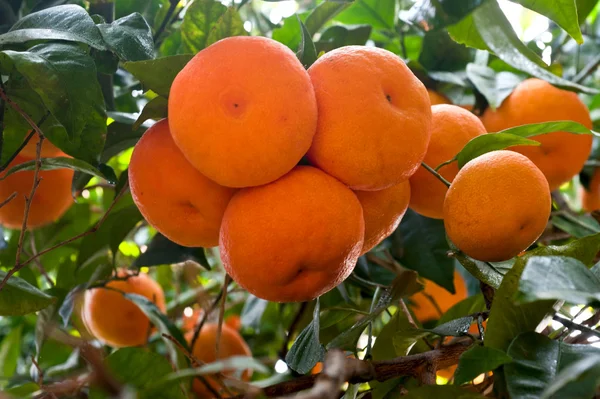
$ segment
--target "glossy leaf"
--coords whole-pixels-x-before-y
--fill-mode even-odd
[[[146,90],[151,90],[164,97],[168,97],[171,85],[176,76],[194,56],[186,54],[181,54],[144,61],[130,62],[123,63],[123,68],[135,76],[142,84]]]
[[[452,256],[472,275],[477,279],[489,285],[493,288],[497,289],[501,284],[503,277],[510,268],[503,267],[503,264],[500,265],[489,262],[485,262],[474,259],[463,253],[456,248],[451,242],[452,252]]]
[[[145,349],[132,347],[134,348],[123,348],[116,351],[109,355],[105,360],[108,368],[119,381],[133,386],[143,393],[138,398],[177,399],[183,399],[186,397],[181,390],[177,382],[172,382],[162,385],[160,390],[154,390],[150,393],[144,394],[144,390],[166,375],[172,373],[172,366],[163,356]]]
[[[593,234],[600,233],[600,225],[594,218],[589,215],[574,215],[565,213],[563,214],[556,214],[551,217],[551,221],[554,226],[570,234],[576,238],[582,238]]]
[[[470,381],[471,381],[481,374],[493,370],[502,365],[511,362],[512,358],[502,351],[493,348],[475,345],[461,355],[459,361],[454,377],[454,383],[457,385],[461,385]]]
[[[471,316],[464,316],[438,325],[434,328],[424,330],[434,334],[442,336],[453,336],[458,337],[466,335],[471,325],[475,320],[475,318]]]
[[[451,293],[455,293],[454,282],[454,261],[448,255],[450,248],[447,243],[443,221],[422,216],[409,209],[405,214],[399,227],[393,235],[394,245],[392,249],[392,255],[397,257],[402,265],[418,272],[420,276],[428,279],[443,287]]]
[[[0,292],[0,316],[17,316],[29,314],[44,309],[53,304],[57,299],[41,291],[24,280],[13,275],[7,282]],[[6,271],[0,271],[0,281],[6,277]]]
[[[307,374],[315,366],[317,362],[322,361],[325,355],[325,347],[320,343],[319,336],[319,328],[320,309],[319,300],[317,300],[313,313],[313,319],[298,336],[286,356],[285,360],[288,366],[293,370],[301,374]]]
[[[144,107],[138,118],[131,128],[136,131],[143,123],[150,119],[152,119],[156,121],[167,117],[168,111],[168,99],[159,96],[154,98],[147,103]]]
[[[329,20],[342,11],[350,6],[352,4],[346,2],[324,1],[312,10],[304,22],[307,30],[311,37],[321,29]]]
[[[595,389],[594,385],[600,385],[600,354],[590,354],[590,355],[572,363],[560,370],[548,387],[542,393],[540,399],[549,399],[553,397],[566,397],[570,390],[577,391],[581,398],[586,394],[592,395]],[[584,393],[581,392],[581,380],[587,380],[586,376],[591,375],[593,385],[589,385],[588,391]]]
[[[205,253],[203,248],[191,247],[185,247],[171,241],[158,232],[152,239],[145,252],[140,255],[134,262],[133,265],[138,268],[144,266],[170,265],[187,261],[193,261],[201,265],[206,269],[210,269]]]
[[[336,16],[334,19],[345,24],[369,24],[375,29],[382,28],[389,29],[393,29],[396,13],[396,4],[395,0],[355,0],[351,6]]]
[[[486,310],[485,302],[482,294],[478,294],[470,296],[455,304],[442,315],[437,324],[440,325],[449,321],[480,312],[482,312]]]
[[[579,44],[584,43],[579,24],[578,15],[578,11],[574,0],[513,0],[517,3],[538,13],[547,17],[555,22],[569,34]]]
[[[235,7],[228,7],[226,11],[222,14],[216,22],[215,26],[211,28],[206,41],[206,47],[224,38],[235,36],[246,36],[247,33],[243,26],[243,21]]]
[[[402,14],[402,18],[408,22],[417,25],[426,31],[442,28],[456,23],[471,13],[485,1],[483,0],[472,0],[468,1],[460,0],[444,0],[440,1],[424,0],[418,0],[410,9]]]
[[[19,44],[32,41],[45,40],[58,40],[84,43],[100,50],[105,50],[106,48],[103,38],[91,17],[88,14],[82,6],[74,5],[61,5],[30,14],[21,19],[11,27],[10,31],[0,36],[0,47],[10,44]]]
[[[301,63],[307,68],[311,66],[317,59],[317,55],[315,45],[309,32],[298,16],[297,18],[301,28],[302,33],[299,48],[297,52],[297,56]]]
[[[262,318],[268,304],[268,301],[254,296],[254,295],[249,294],[244,304],[241,314],[241,321],[242,325],[251,327],[256,329],[260,327]]]
[[[521,277],[517,297],[522,303],[545,299],[560,299],[572,304],[586,304],[594,302],[600,302],[600,279],[581,262],[573,258],[554,256],[534,256],[529,258]]]
[[[84,161],[77,159],[65,157],[57,157],[55,158],[40,158],[41,165],[40,170],[51,170],[67,168],[101,178],[107,180],[109,179],[98,169]],[[36,169],[36,161],[32,160],[14,166],[7,171],[0,179],[0,181],[15,173],[23,171],[30,171]]]
[[[319,54],[322,50],[326,52],[340,47],[352,45],[364,45],[367,41],[372,31],[371,25],[363,25],[349,26],[335,25],[326,29],[321,35],[319,39],[315,44],[316,49]]]
[[[501,71],[497,73],[492,69],[486,66],[469,63],[466,68],[466,73],[468,78],[479,92],[486,98],[491,109],[494,110],[499,107],[506,98],[511,94],[514,89],[524,78],[510,72]]]
[[[145,19],[137,12],[116,20],[110,24],[101,24],[97,26],[100,31],[104,40],[111,51],[117,55],[121,61],[139,61],[154,58],[154,42],[151,29]]]
[[[224,21],[220,18],[229,11],[227,7],[217,0],[198,0],[193,2],[187,10],[183,19],[180,30],[181,37],[180,52],[185,53],[196,53],[206,47],[209,43],[209,37],[213,29],[217,29],[221,32],[222,26],[228,23],[227,17]]]

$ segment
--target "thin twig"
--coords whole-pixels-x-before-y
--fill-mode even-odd
[[[17,192],[13,192],[10,196],[0,203],[0,208],[1,208],[7,204],[17,196]]]
[[[432,174],[445,185],[448,187],[450,187],[451,183],[442,176],[435,170],[425,163],[423,162],[420,164],[428,171]]]
[[[5,162],[0,168],[0,172],[4,171],[19,154],[23,149],[29,142],[33,137],[37,133],[36,130],[32,130],[26,137],[25,139],[14,152]],[[47,112],[40,120],[37,124],[37,126],[41,126],[49,116],[51,112]]]
[[[161,24],[155,33],[153,37],[153,41],[156,43],[166,28],[172,18],[175,11],[179,2],[178,0],[170,0],[170,5],[166,15]]]
[[[576,83],[580,83],[592,73],[600,64],[600,55],[598,55],[591,61],[573,78],[573,82]]]
[[[43,387],[43,376],[44,376],[43,372],[40,367],[38,363],[35,359],[35,356],[31,356],[31,359],[33,364],[36,368],[38,373],[38,376],[37,383],[39,387]]]
[[[45,269],[39,259],[35,259],[34,263],[35,263],[42,276],[47,280],[48,284],[52,287],[54,287],[54,282]],[[30,236],[30,245],[33,256],[37,254],[37,251],[35,241],[35,237],[33,233],[31,233]]]
[[[195,328],[193,337],[190,345],[193,351],[193,349],[198,337],[201,329],[211,313],[215,310],[219,303],[221,299],[224,295],[228,287],[223,287],[219,292],[217,296],[214,300],[210,307],[204,314],[202,321],[197,324]]]
[[[570,320],[558,315],[554,315],[553,320],[557,321],[562,324],[566,327],[572,330],[577,330],[600,338],[600,332],[583,325],[575,323]]]

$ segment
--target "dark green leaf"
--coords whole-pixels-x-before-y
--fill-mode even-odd
[[[286,356],[285,360],[288,366],[293,370],[302,374],[307,374],[318,362],[323,360],[325,353],[325,349],[319,339],[319,332],[320,328],[319,324],[320,310],[319,300],[317,300],[313,313],[313,319],[298,336]]]
[[[135,205],[129,205],[121,209],[112,212],[107,218],[100,228],[96,232],[85,237],[80,244],[77,264],[82,265],[85,261],[106,248],[111,248],[114,258],[118,249],[119,245],[143,217]]]
[[[509,22],[496,1],[486,2],[473,13],[473,19],[481,37],[488,47],[492,51],[502,60],[513,67],[566,89],[581,91],[586,93],[595,94],[597,90],[582,86],[559,77],[548,71],[547,66],[539,57],[525,46],[516,35]]]
[[[467,333],[471,325],[475,320],[473,316],[466,316],[440,324],[434,328],[424,330],[431,333],[442,336],[454,336],[458,337],[463,336]]]
[[[108,126],[107,133],[106,144],[100,159],[103,162],[107,162],[108,160],[126,149],[133,147],[139,140],[145,131],[146,126],[142,125],[143,128],[139,128],[134,131],[132,125],[115,121]]]
[[[116,20],[110,24],[99,24],[98,28],[109,48],[118,56],[121,61],[139,61],[154,58],[154,43],[151,28],[143,17],[137,12]]]
[[[123,348],[114,352],[105,359],[108,368],[121,382],[135,387],[142,393],[138,398],[175,399],[183,399],[186,397],[181,390],[177,382],[172,382],[162,385],[160,390],[154,390],[149,394],[143,394],[144,389],[150,387],[158,380],[171,373],[173,369],[167,359],[160,355],[142,348]]]
[[[576,238],[582,238],[600,232],[600,225],[591,215],[574,215],[567,213],[553,215],[550,220],[554,226],[570,234]]]
[[[583,24],[586,19],[590,14],[597,4],[597,0],[575,0],[577,11],[579,24]]]
[[[585,397],[593,395],[596,388],[600,383],[600,354],[594,354],[590,353],[589,356],[576,361],[563,368],[554,378],[548,387],[542,392],[541,399],[549,399],[553,397],[557,398],[572,397]],[[587,392],[583,393],[581,391],[582,386],[581,381],[588,378],[591,373],[592,384]],[[568,395],[570,390],[578,391],[579,395]]]
[[[513,134],[500,132],[498,133],[482,135],[480,139],[475,138],[469,141],[455,157],[458,162],[459,169],[461,168],[470,161],[482,155],[492,151],[501,150],[509,147],[525,145],[538,146],[541,144],[537,141],[529,139]]]
[[[333,20],[347,24],[369,24],[375,29],[382,28],[393,29],[397,13],[395,0],[355,0],[351,6],[336,16]]]
[[[158,96],[149,101],[144,107],[139,117],[136,121],[132,126],[133,130],[137,130],[141,125],[143,123],[149,119],[157,120],[162,119],[167,117],[168,107],[168,101],[166,98]]]
[[[65,157],[56,157],[54,158],[40,158],[41,165],[40,170],[50,170],[67,168],[101,178],[102,179],[108,179],[101,171],[84,161],[77,159]],[[13,174],[22,171],[34,170],[36,167],[36,161],[32,160],[16,165],[9,169],[6,173],[0,180],[0,181]]]
[[[478,295],[473,295],[459,302],[446,311],[441,317],[438,321],[438,326],[449,321],[473,314],[485,311],[486,309],[485,302],[482,294],[476,294]]]
[[[471,381],[481,374],[493,370],[502,365],[512,361],[511,357],[502,351],[493,348],[476,345],[465,352],[460,356],[459,362],[454,377],[454,382],[457,386]]]
[[[176,76],[193,57],[193,55],[185,54],[159,58],[145,61],[129,62],[124,63],[123,67],[138,79],[146,90],[151,90],[164,97],[168,97],[171,85]]]
[[[510,268],[508,265],[480,261],[472,258],[458,250],[451,242],[450,244],[452,251],[453,257],[476,279],[485,283],[496,289],[500,286],[503,277]]]
[[[514,89],[523,79],[521,76],[506,71],[496,72],[487,66],[471,63],[466,66],[466,74],[475,87],[486,99],[493,110],[499,107],[506,98],[511,94]]]
[[[406,337],[398,338],[398,348],[395,344],[395,337],[401,335],[403,331],[415,331],[414,327],[412,327],[404,312],[399,309],[390,320],[383,328],[378,335],[371,353],[373,360],[388,360],[398,356],[405,356],[416,342],[419,334],[416,334],[410,337]],[[392,347],[398,350],[390,350]]]
[[[26,16],[13,25],[10,31],[0,36],[0,47],[9,44],[17,44],[40,40],[59,40],[79,42],[87,44],[97,49],[102,50],[106,49],[103,39],[93,20],[83,8],[77,5],[61,5],[30,14]]]
[[[406,12],[402,13],[402,19],[412,24],[416,24],[426,31],[442,28],[456,23],[465,17],[482,4],[485,0],[473,0],[469,1],[459,0],[443,0],[439,1],[425,0],[419,0]]]
[[[456,399],[483,399],[484,397],[477,393],[452,385],[430,385],[412,389],[405,395],[401,397],[404,399],[429,399],[433,398]]]
[[[304,22],[307,30],[311,37],[316,33],[333,17],[351,5],[352,3],[331,1],[324,1],[312,10]]]
[[[443,221],[422,216],[409,209],[405,214],[399,227],[393,235],[393,242],[392,255],[396,257],[402,265],[416,271],[422,276],[443,287],[450,292],[454,294],[454,260],[447,256],[450,249],[447,243]]]
[[[7,380],[11,377],[13,377],[17,369],[18,362],[21,354],[21,347],[23,324],[20,324],[16,327],[12,328],[2,340],[0,344],[0,376],[3,380]],[[4,381],[0,381],[0,387],[4,387]]]
[[[595,275],[581,262],[573,258],[554,256],[534,256],[529,258],[521,277],[517,297],[518,301],[522,303],[545,299],[560,299],[573,304],[586,304],[600,301],[600,279]]]
[[[12,276],[7,282],[0,292],[0,315],[5,316],[17,316],[29,314],[46,308],[55,302],[56,298],[50,296],[39,290],[19,277]],[[6,271],[0,271],[0,281],[6,277]]]
[[[424,37],[418,61],[426,70],[448,70],[453,71],[466,68],[465,67],[472,57],[469,49],[453,41],[449,35],[445,30],[427,32]]]
[[[515,2],[540,14],[554,21],[570,35],[579,44],[584,43],[579,24],[578,15],[578,11],[574,0],[514,0]]]
[[[262,317],[265,311],[268,304],[268,301],[254,296],[249,294],[245,302],[240,316],[242,325],[250,327],[257,329],[261,326]]]
[[[35,46],[23,52],[9,51],[0,52],[0,66],[6,71],[15,70],[26,79],[27,83],[19,82],[19,90],[28,90],[27,85],[36,92],[39,98],[32,98],[30,94],[25,93],[36,108],[36,114],[27,113],[36,120],[46,113],[44,109],[38,109],[40,100],[56,119],[49,118],[44,125],[56,125],[59,121],[62,126],[51,128],[41,126],[52,143],[70,155],[88,162],[93,163],[102,149],[106,128],[104,103],[93,60],[85,51],[75,44],[59,43],[49,43]],[[30,128],[26,127],[20,133],[22,138]]]
[[[145,252],[140,255],[132,264],[136,267],[148,266],[167,265],[184,262],[190,260],[202,265],[205,269],[210,269],[205,253],[203,248],[189,247],[185,247],[171,241],[158,232],[152,239]]]
[[[318,42],[315,42],[315,46],[318,53],[322,51],[327,52],[340,47],[351,45],[364,45],[367,41],[371,33],[372,29],[370,25],[363,25],[349,26],[335,25],[326,29],[321,35]]]
[[[235,36],[246,36],[247,33],[243,26],[244,21],[243,21],[235,7],[228,7],[226,11],[222,14],[211,29],[208,35],[205,46],[207,47],[212,44],[224,38]]]
[[[220,2],[216,0],[198,0],[193,2],[187,10],[180,28],[181,36],[181,52],[190,53],[195,53],[207,47],[207,43],[210,33],[217,25],[221,21],[221,17],[227,12],[228,8]]]
[[[404,356],[408,355],[417,342],[419,340],[430,334],[426,331],[421,329],[416,329],[410,326],[406,328],[395,332],[392,338],[393,347],[394,349],[393,353],[397,356]],[[388,347],[388,351],[390,351]]]
[[[302,33],[299,48],[297,52],[297,56],[301,63],[307,68],[311,66],[317,59],[317,55],[315,45],[313,41],[311,36],[306,27],[302,22],[298,16],[297,18],[301,28]]]

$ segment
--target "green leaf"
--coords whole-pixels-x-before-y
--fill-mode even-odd
[[[322,51],[327,52],[340,47],[352,45],[364,45],[367,41],[372,31],[371,25],[361,25],[349,26],[335,25],[326,29],[320,36],[319,41],[315,42],[315,46],[318,54]]]
[[[228,8],[220,2],[216,0],[195,0],[187,10],[180,28],[181,39],[180,52],[189,53],[196,53],[208,46],[208,39],[211,32],[217,25],[221,21],[221,17],[227,12]]]
[[[371,353],[373,360],[388,360],[398,356],[405,356],[416,342],[420,333],[410,337],[406,336],[401,336],[403,331],[407,331],[416,330],[411,325],[403,311],[398,309],[391,319],[383,328],[378,335]],[[396,345],[395,340],[398,335],[398,346]],[[395,350],[389,350],[393,347]]]
[[[408,355],[419,339],[426,337],[429,333],[426,330],[416,329],[410,326],[402,330],[396,332],[393,336],[392,340],[394,351],[395,356],[404,356]]]
[[[426,32],[424,36],[418,60],[425,69],[430,70],[448,70],[452,71],[464,69],[467,64],[472,58],[471,51],[467,48],[458,44],[452,40],[448,33],[444,30]]]
[[[444,336],[453,336],[458,337],[463,336],[468,333],[469,329],[471,325],[475,320],[475,318],[471,316],[465,316],[440,324],[432,329],[427,329],[423,330],[437,335]]]
[[[591,215],[574,215],[567,213],[562,213],[560,214],[556,214],[551,217],[551,221],[554,226],[568,233],[576,238],[582,238],[596,233],[600,233],[600,225]]]
[[[523,79],[521,76],[506,71],[496,72],[487,66],[471,63],[466,66],[466,73],[468,78],[479,92],[486,98],[492,110],[497,109],[507,97],[511,94],[514,89]]]
[[[440,1],[424,0],[419,0],[407,11],[402,13],[402,19],[412,24],[417,25],[426,31],[438,29],[454,24],[473,12],[476,8],[483,4],[484,0],[474,0],[470,1],[458,0],[444,0]]]
[[[132,74],[141,82],[145,90],[151,90],[164,97],[168,97],[172,83],[176,76],[193,57],[193,55],[185,54],[159,58],[145,61],[127,62],[123,64],[123,68]]]
[[[0,292],[0,316],[19,316],[29,314],[46,308],[55,302],[56,298],[50,296],[39,290],[19,277],[12,276],[7,282]],[[6,271],[0,271],[0,281],[6,277]]]
[[[149,101],[144,107],[140,115],[132,127],[136,131],[141,125],[143,123],[149,119],[157,120],[162,119],[167,117],[168,109],[168,101],[166,98],[158,96]]]
[[[135,205],[127,205],[127,206],[111,213],[96,232],[85,237],[82,241],[79,247],[79,253],[77,259],[77,265],[81,265],[97,253],[107,248],[111,248],[113,255],[113,259],[115,258],[119,245],[143,217]]]
[[[313,313],[313,319],[298,336],[286,356],[285,360],[288,366],[293,370],[301,374],[307,374],[319,361],[323,361],[325,350],[319,339],[319,330],[320,306],[318,298]]]
[[[324,1],[312,10],[304,22],[306,28],[311,37],[315,35],[329,20],[351,5],[351,3],[331,1]]]
[[[511,362],[512,358],[502,351],[493,348],[476,345],[465,352],[461,355],[459,361],[454,377],[454,383],[457,385],[461,385],[470,381],[471,381],[481,374],[495,369],[504,364]]]
[[[574,0],[514,0],[515,2],[540,14],[554,21],[572,37],[579,44],[584,43],[579,24],[578,15],[578,11]]]
[[[515,68],[547,81],[562,88],[579,91],[591,94],[597,93],[597,90],[582,86],[559,77],[548,71],[547,66],[539,57],[520,41],[509,22],[496,1],[488,1],[481,6],[472,14],[475,25],[481,37],[489,49],[496,54],[499,58]]]
[[[16,372],[18,363],[21,353],[21,339],[23,327],[23,324],[20,324],[16,327],[11,329],[6,336],[5,336],[0,344],[0,377],[2,377],[2,381],[0,381],[0,387],[4,388],[6,381],[13,377]]]
[[[30,14],[24,17],[12,26],[10,31],[0,36],[0,47],[10,45],[25,43],[30,41],[47,40],[59,40],[85,43],[99,50],[105,50],[106,48],[104,41],[98,29],[89,15],[82,6],[74,5],[60,5]]]
[[[585,394],[581,393],[581,380],[587,380],[590,376],[595,382],[596,388],[592,385],[587,393],[591,396],[595,390],[600,384],[600,354],[590,354],[590,356],[581,359],[570,364],[562,369],[554,378],[548,387],[542,392],[541,399],[545,399],[567,397],[566,393],[571,389],[578,391],[581,394],[576,397],[585,397]]]
[[[302,33],[299,48],[297,52],[297,56],[301,63],[307,68],[311,66],[317,59],[317,55],[315,45],[312,40],[311,36],[306,27],[300,19],[301,18],[297,17],[301,28]]]
[[[211,29],[208,35],[205,46],[207,47],[212,44],[224,38],[235,36],[244,36],[248,35],[243,26],[244,22],[240,16],[236,8],[232,7],[228,7],[226,11],[221,15],[215,24]]]
[[[308,12],[304,12],[283,19],[283,23],[280,27],[273,29],[272,36],[273,39],[285,45],[293,51],[297,51],[302,35],[301,28],[298,22],[299,17],[301,21],[305,21],[309,13]]]
[[[482,50],[491,51],[479,33],[474,21],[473,14],[470,14],[459,22],[453,25],[448,27],[448,32],[454,41],[460,44]]]
[[[261,321],[268,304],[268,301],[254,296],[255,295],[248,294],[243,308],[240,316],[242,325],[250,327],[257,329],[261,326]]]
[[[102,179],[109,180],[101,171],[84,161],[77,159],[65,157],[57,157],[53,158],[40,158],[41,165],[40,170],[51,170],[67,168],[101,178]],[[4,176],[0,178],[0,181],[13,174],[22,171],[34,170],[36,167],[36,161],[32,160],[14,166],[8,170]]]
[[[460,169],[469,161],[488,152],[504,149],[516,145],[539,145],[539,142],[526,138],[559,131],[563,131],[575,134],[592,134],[592,131],[577,122],[567,121],[556,121],[552,122],[547,122],[523,125],[503,130],[497,133],[491,133],[472,138],[455,157],[458,163]]]
[[[517,300],[522,303],[545,299],[560,299],[572,304],[587,304],[600,301],[600,279],[582,263],[576,259],[556,256],[534,256],[529,258],[521,277],[517,296]]]
[[[420,276],[429,279],[452,293],[455,293],[454,282],[454,261],[447,254],[450,249],[447,242],[443,221],[422,216],[409,209],[405,214],[399,227],[393,235],[394,246],[391,252],[402,265],[418,272]]]
[[[145,252],[143,253],[134,261],[133,266],[138,268],[144,266],[171,265],[171,264],[180,263],[191,260],[201,265],[208,270],[211,270],[203,248],[191,247],[185,247],[171,241],[158,232],[152,239]]]
[[[583,24],[586,20],[597,4],[597,0],[575,0],[577,11],[579,24]]]
[[[114,352],[105,359],[108,368],[117,379],[123,383],[134,386],[141,394],[138,398],[175,399],[186,399],[177,382],[170,382],[162,385],[160,390],[153,390],[150,395],[149,393],[144,394],[144,389],[150,387],[158,380],[171,373],[173,369],[167,359],[160,355],[142,348],[123,348]]]
[[[453,251],[452,255],[462,266],[478,280],[487,284],[496,289],[500,287],[503,277],[510,268],[504,264],[500,264],[476,260],[463,253],[456,248],[453,243],[449,243]]]
[[[486,310],[485,302],[482,294],[476,294],[478,295],[473,295],[455,304],[442,315],[437,324],[440,325],[447,322],[458,318],[477,313],[482,312]]]
[[[351,6],[336,16],[333,20],[347,24],[369,24],[375,29],[381,28],[393,30],[395,19],[397,14],[396,9],[396,0],[355,0]]]
[[[102,149],[106,130],[104,101],[96,75],[96,71],[93,59],[80,46],[64,43],[39,44],[23,52],[7,51],[0,52],[0,65],[4,72],[16,71],[26,79],[27,83],[39,97],[31,100],[43,104],[63,127],[44,130],[51,142],[70,155],[93,163]],[[41,118],[45,114],[44,110],[29,116]],[[26,90],[23,81],[19,87]],[[48,120],[47,124],[52,124],[54,120]]]
[[[408,394],[401,397],[404,399],[429,399],[433,398],[456,399],[482,399],[485,397],[478,393],[466,390],[454,385],[428,385],[409,390]]]
[[[133,130],[133,125],[114,121],[109,125],[107,131],[106,144],[103,152],[100,158],[101,162],[107,162],[114,156],[125,150],[134,146],[142,136],[145,131],[146,126],[144,125],[136,130]]]
[[[110,50],[118,56],[121,61],[139,61],[154,58],[154,43],[151,28],[143,17],[137,12],[116,20],[110,24],[101,24],[97,26],[100,31],[104,40],[107,44]]]

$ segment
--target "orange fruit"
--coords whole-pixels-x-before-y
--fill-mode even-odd
[[[452,102],[444,95],[431,89],[427,89],[427,90],[430,100],[431,105],[448,104],[452,104]]]
[[[437,320],[454,305],[468,297],[468,293],[466,284],[463,278],[459,272],[455,270],[454,277],[455,294],[450,293],[449,291],[430,280],[423,280],[424,285],[424,289],[410,297],[410,307],[417,319],[422,323]],[[430,298],[436,300],[434,305]]]
[[[217,338],[218,325],[213,323],[208,323],[203,326],[197,339],[192,349],[192,353],[195,358],[205,363],[211,363],[217,360],[216,346]],[[219,344],[219,359],[225,359],[235,356],[252,356],[250,349],[244,340],[237,331],[223,323]],[[200,380],[195,379],[193,383],[193,390],[199,398],[206,399],[215,397]],[[215,378],[207,376],[206,379],[213,389],[220,393],[222,397],[231,397],[227,392],[220,392],[224,389]],[[245,370],[242,374],[242,380],[247,381],[251,378],[251,370]],[[222,374],[228,375],[232,375],[233,371],[226,371]],[[191,333],[186,336],[191,340]]]
[[[451,105],[436,105],[431,108],[433,125],[431,138],[424,162],[434,169],[440,164],[451,159],[473,138],[486,133],[485,127],[475,115],[457,106]],[[411,192],[410,207],[417,212],[424,216],[439,219],[443,218],[443,205],[447,187],[431,173],[421,166],[410,179]],[[452,181],[458,172],[458,163],[454,162],[441,168],[438,172],[448,181]]]
[[[595,210],[600,209],[600,169],[595,169],[591,179],[589,183],[589,189],[586,190],[582,185],[580,192],[581,194],[582,204],[582,209],[587,212],[591,212]]]
[[[187,64],[174,80],[169,97],[169,122],[175,141],[186,157],[200,172],[222,185],[232,187],[246,187],[270,183],[288,172],[297,164],[307,151],[315,134],[317,119],[317,107],[314,92],[308,74],[293,52],[282,44],[265,37],[238,37],[222,39],[201,51]]]
[[[400,223],[407,209],[411,194],[410,184],[406,181],[385,189],[376,191],[356,191],[354,192],[362,206],[365,225],[364,243],[360,254],[367,252],[393,233]]]
[[[482,115],[481,120],[489,132],[495,132],[512,127],[526,124],[566,120],[578,122],[591,129],[592,123],[588,109],[575,93],[557,88],[545,81],[533,78],[526,80],[517,86],[513,92],[495,112],[489,109]],[[554,132],[549,134],[539,135],[531,138],[542,143],[538,146],[515,146],[510,149],[518,152],[530,158],[547,178],[551,190],[555,189],[575,176],[582,168],[590,153],[592,145],[592,135],[577,135],[565,132]]]
[[[501,261],[510,259],[533,244],[545,229],[551,209],[551,199],[548,184],[542,172],[524,155],[512,151],[502,150],[487,153],[469,162],[460,170],[450,187],[445,199],[443,213],[446,232],[451,241],[462,251],[473,258],[483,261]]]
[[[46,138],[42,144],[41,157],[45,158],[65,156],[65,154],[59,149],[55,146]],[[39,137],[36,135],[34,135],[20,152],[19,155],[25,157],[35,159],[37,155],[37,144],[39,141]]]
[[[94,288],[86,291],[84,299],[83,319],[90,333],[105,344],[114,347],[124,347],[145,345],[150,327],[150,319],[139,309],[137,305],[125,298],[122,293],[138,294],[145,297],[156,305],[163,312],[167,311],[163,291],[159,284],[146,274],[140,273],[137,277],[126,270],[122,269],[117,272],[120,278],[131,276],[124,280],[113,280],[106,284],[106,288]]]
[[[38,176],[41,180],[34,194],[28,217],[27,228],[32,229],[52,223],[61,217],[74,202],[71,192],[71,186],[74,173],[72,169],[63,168],[51,170],[40,170]],[[34,182],[35,171],[31,170],[17,172],[0,181],[0,201],[4,201],[16,191],[16,197],[0,208],[0,224],[8,228],[21,229],[24,217],[25,203],[25,196],[29,196]],[[18,155],[10,164],[2,176],[6,175],[6,171],[17,165],[34,160],[34,158],[28,158]]]
[[[237,283],[256,296],[270,301],[283,302],[309,301],[330,290],[347,278],[355,266],[363,244],[364,226],[362,209],[359,201],[352,191],[337,180],[316,168],[308,166],[299,166],[269,185],[242,189],[234,195],[225,212],[221,229],[220,242],[221,257],[225,269]]]
[[[318,121],[317,132],[307,155],[310,162],[355,190],[381,190],[406,180],[415,172],[425,155],[431,131],[431,108],[427,90],[398,56],[384,49],[361,46],[346,46],[327,53],[318,59],[308,70],[315,89],[318,107]]]
[[[238,331],[242,328],[241,320],[240,316],[235,314],[229,316],[225,318],[224,323],[226,324],[233,329],[237,331]]]
[[[193,310],[193,312],[191,316],[186,316],[184,315],[182,319],[183,323],[182,324],[182,331],[186,332],[189,331],[194,331],[197,325],[200,321],[204,314],[204,310],[202,308],[198,308]]]
[[[218,244],[219,232],[222,216],[228,203],[235,190],[221,186],[198,172],[185,158],[172,139],[167,120],[163,119],[148,129],[134,148],[129,167],[129,181],[133,200],[148,223],[169,239],[183,246],[211,247]]]

